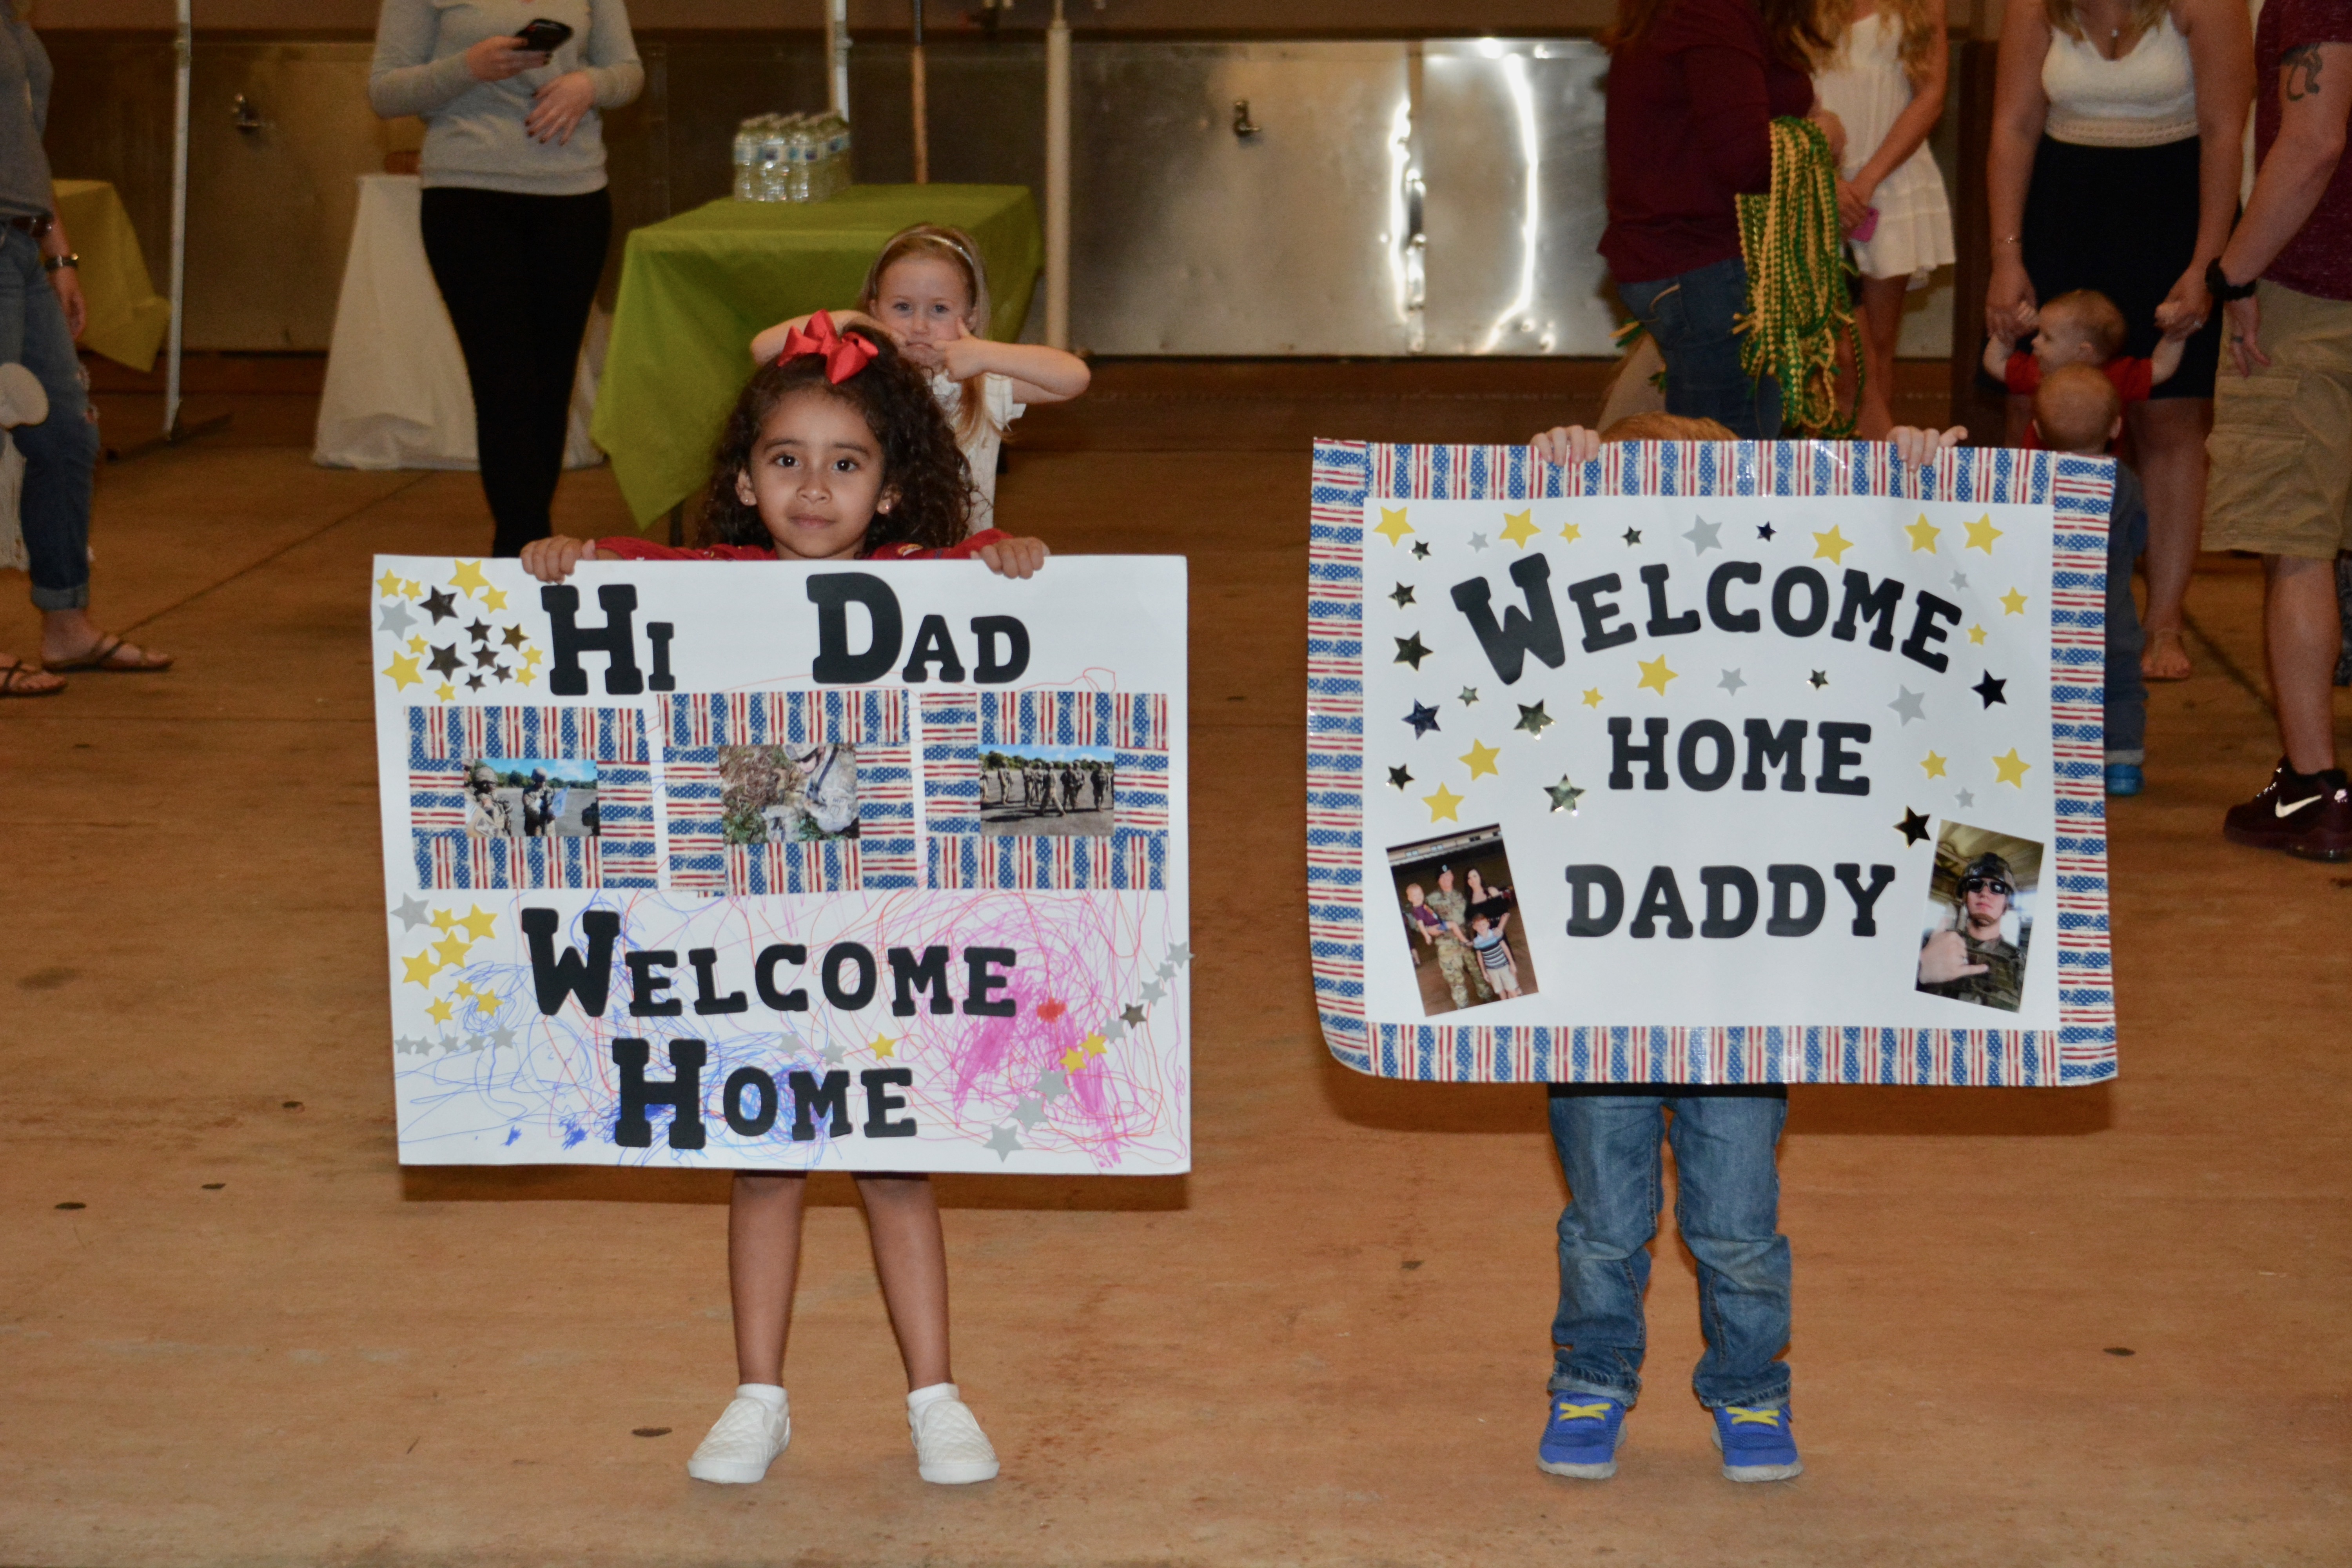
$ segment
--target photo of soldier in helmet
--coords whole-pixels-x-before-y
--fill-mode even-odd
[[[2020,907],[2021,895],[2030,893],[2040,862],[2040,845],[1948,823],[1938,839],[1937,866],[1931,892],[1930,924],[1917,959],[1916,988],[1923,992],[2013,1013],[2021,1007],[2031,934],[2030,915]],[[2003,847],[1996,849],[1989,841],[1999,838]]]

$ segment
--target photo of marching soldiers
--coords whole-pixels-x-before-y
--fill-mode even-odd
[[[734,846],[855,838],[860,836],[856,747],[846,744],[819,744],[807,746],[743,745],[719,748],[718,765],[721,788],[721,821],[725,842]]]
[[[1917,990],[2013,1013],[2021,1009],[2035,893],[2043,850],[2040,843],[1947,821],[1940,830],[1917,969]]]
[[[1526,939],[1518,920],[1513,881],[1500,829],[1491,826],[1391,848],[1387,852],[1424,1013],[1431,1016],[1536,993],[1538,987]]]
[[[599,835],[596,765],[589,760],[481,758],[469,763],[466,771],[467,832],[475,836],[493,837],[593,837]]]
[[[1107,747],[992,747],[981,754],[981,819],[982,835],[992,837],[1070,836],[1110,836],[1115,825],[1113,752]]]

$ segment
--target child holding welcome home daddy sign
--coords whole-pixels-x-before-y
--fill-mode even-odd
[[[525,547],[520,563],[545,583],[564,580],[578,562],[614,559],[742,562],[978,558],[999,574],[1026,579],[1040,570],[1048,552],[1042,542],[990,530],[964,537],[972,495],[962,455],[923,377],[879,331],[838,332],[821,312],[748,382],[722,432],[705,502],[701,547],[679,550],[636,538],[537,540]],[[709,1482],[757,1482],[789,1442],[792,1424],[781,1373],[797,1270],[805,1173],[737,1172],[730,1194],[729,1264],[740,1381],[735,1395],[688,1464],[688,1475]],[[936,1201],[925,1174],[860,1173],[856,1180],[868,1216],[877,1272],[908,1375],[908,1414],[921,1479],[946,1485],[987,1480],[998,1474],[998,1458],[950,1376],[945,1251]]]

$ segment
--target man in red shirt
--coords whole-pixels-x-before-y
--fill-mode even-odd
[[[2342,158],[2352,106],[2352,0],[2267,0],[2257,27],[2256,184],[2236,230],[2207,277],[2215,298],[2227,301],[2229,344],[2239,374],[2217,384],[2205,545],[2260,552],[2264,559],[2266,640],[2284,755],[2262,793],[2226,814],[2224,835],[2232,841],[2324,860],[2352,859],[2352,791],[2335,756],[2331,683],[2341,639],[2335,585],[2334,558],[2352,542],[2352,166]]]

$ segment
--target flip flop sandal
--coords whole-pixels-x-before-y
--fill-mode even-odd
[[[24,678],[49,672],[19,660],[0,668],[0,699],[48,697],[61,694],[65,689],[65,682],[45,688],[26,688]]]
[[[171,656],[163,656],[158,663],[155,655],[143,655],[141,662],[131,663],[110,662],[116,653],[126,646],[125,638],[109,633],[83,655],[66,660],[45,661],[45,668],[51,672],[85,671],[103,673],[155,673],[168,669],[174,661]]]

